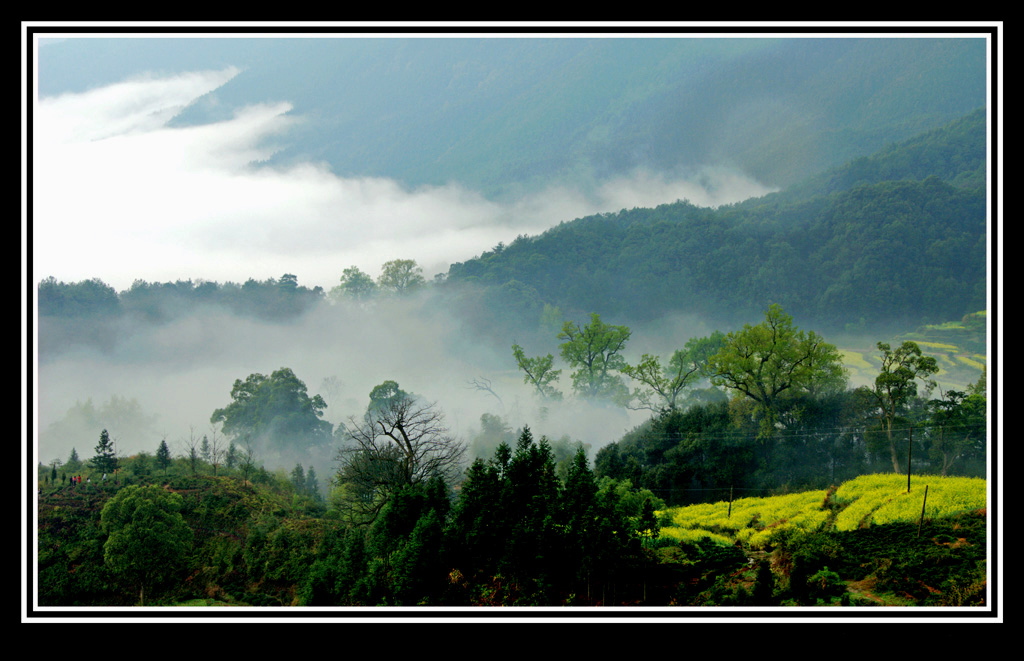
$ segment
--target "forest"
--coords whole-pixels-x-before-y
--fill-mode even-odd
[[[344,606],[985,606],[986,519],[976,500],[934,516],[873,523],[867,511],[847,530],[836,523],[858,501],[841,497],[846,484],[875,473],[918,479],[984,478],[989,460],[986,261],[987,244],[983,110],[772,195],[714,209],[683,201],[566,221],[537,236],[520,236],[430,278],[412,258],[388,260],[376,278],[352,265],[332,288],[302,286],[295,274],[241,284],[192,281],[135,284],[120,293],[99,278],[69,283],[46,277],[38,285],[38,346],[42,364],[70,355],[114,356],[143,329],[179,331],[182,318],[213,319],[232,328],[251,321],[287,331],[310,319],[352,320],[377,315],[414,328],[437,322],[454,332],[447,341],[468,353],[470,337],[493,348],[505,379],[526,387],[536,419],[513,418],[485,367],[465,390],[500,404],[467,433],[455,433],[447,405],[414,392],[401,372],[379,377],[345,421],[327,421],[330,380],[311,390],[293,367],[236,375],[226,400],[209,401],[202,427],[192,426],[174,451],[166,438],[131,439],[146,450],[119,451],[117,436],[100,427],[65,455],[38,464],[38,597],[40,606],[212,605],[337,607]],[[779,497],[814,491],[815,525],[798,529],[763,515],[748,519],[744,536],[722,522],[695,536],[671,532],[683,508]],[[639,414],[643,421],[609,443],[583,432],[549,436],[535,431],[574,406],[593,412]],[[682,311],[709,320],[709,333],[672,338],[668,352],[633,329]],[[870,337],[870,349],[854,355],[826,338],[852,333]],[[90,401],[74,409],[95,426],[104,415]],[[964,339],[958,346],[935,341],[937,329]],[[135,400],[111,400],[108,408],[131,413]],[[45,438],[67,435],[57,423]]]
[[[878,342],[879,371],[872,385],[849,388],[840,353],[820,335],[799,328],[780,306],[772,305],[761,323],[690,340],[665,362],[648,353],[634,366],[622,357],[631,329],[607,324],[595,312],[587,324],[565,321],[557,339],[572,379],[559,381],[552,354],[531,358],[516,344],[510,353],[538,399],[552,406],[568,397],[651,410],[650,420],[589,458],[587,443],[534,436],[528,426],[513,430],[501,416],[482,415],[480,431],[467,441],[450,433],[443,408],[387,380],[370,391],[365,412],[334,428],[322,419],[324,403],[288,368],[235,380],[229,405],[211,412],[209,434],[191,434],[185,452],[174,456],[164,439],[150,452],[119,454],[105,428],[89,460],[73,449],[67,460],[39,466],[39,597],[41,605],[434,606],[835,605],[984,605],[984,494],[928,519],[928,536],[905,548],[912,521],[836,527],[850,503],[812,495],[823,514],[808,529],[780,526],[762,510],[747,526],[762,535],[758,544],[722,538],[720,524],[681,539],[669,532],[681,506],[711,503],[805,492],[829,493],[859,476],[875,473],[937,482],[951,475],[986,475],[987,388],[985,374],[963,391],[934,392],[937,363],[910,340],[896,347]],[[312,455],[323,446],[335,449],[336,471],[323,482],[313,466],[268,469],[260,455],[283,443]],[[889,559],[868,569],[846,556],[861,543]],[[944,568],[923,581],[914,572],[936,561]],[[866,581],[873,597],[850,595]],[[937,541],[959,538],[969,551]]]

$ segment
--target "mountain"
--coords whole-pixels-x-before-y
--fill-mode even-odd
[[[653,320],[672,313],[698,314],[730,325],[756,319],[770,303],[778,303],[796,317],[823,331],[897,330],[954,319],[986,308],[987,202],[985,180],[985,112],[976,111],[947,125],[831,170],[789,190],[715,209],[698,207],[685,201],[590,216],[566,222],[535,237],[521,236],[474,259],[452,265],[445,284],[451,288],[461,284],[479,288],[467,309],[503,311],[488,323],[495,327],[510,323],[515,316],[537,321],[546,305],[577,316],[594,312],[625,320]]]
[[[768,186],[783,187],[943,124],[985,104],[987,76],[985,39],[955,38],[603,38],[380,38],[369,35],[346,35],[354,38],[288,39],[231,38],[71,39],[43,47],[39,55],[40,96],[79,91],[140,75],[168,75],[203,69],[240,68],[239,74],[180,113],[173,123],[187,125],[222,120],[244,105],[278,101],[291,102],[297,122],[271,163],[315,160],[328,163],[338,176],[388,176],[410,187],[457,182],[491,196],[508,196],[555,182],[584,187],[642,168],[660,172],[687,172],[705,166],[734,167]]]

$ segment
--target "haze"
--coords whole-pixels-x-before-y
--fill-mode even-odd
[[[561,221],[596,213],[687,199],[696,204],[714,206],[768,193],[769,189],[733,170],[712,164],[693,164],[687,177],[641,169],[605,182],[588,194],[553,182],[548,190],[510,202],[496,203],[454,181],[444,186],[409,188],[389,178],[339,178],[323,163],[309,162],[283,167],[260,165],[288,140],[289,127],[304,120],[283,100],[244,107],[224,122],[184,128],[167,128],[166,122],[190,103],[229,80],[239,71],[228,68],[216,71],[185,72],[171,77],[141,77],[81,93],[41,99],[36,109],[34,180],[35,277],[74,281],[97,277],[120,291],[137,279],[162,282],[183,279],[241,282],[295,273],[304,286],[334,287],[345,267],[355,265],[376,277],[383,262],[398,258],[416,259],[428,277],[520,234],[536,234]]]
[[[297,274],[301,285],[333,288],[345,267],[355,265],[376,277],[383,262],[398,258],[416,259],[427,278],[519,234],[537,234],[559,222],[599,212],[687,199],[701,205],[718,205],[769,192],[767,188],[731,169],[694,164],[688,178],[643,169],[602,183],[587,193],[553,182],[547,190],[511,202],[497,203],[457,183],[413,189],[386,178],[341,178],[316,161],[272,168],[264,163],[278,146],[287,143],[289,127],[303,120],[286,100],[246,106],[224,122],[184,128],[168,128],[167,121],[198,98],[238,75],[235,67],[163,77],[144,76],[84,92],[41,99],[37,104],[34,141],[34,277],[73,281],[98,278],[121,292],[137,279],[160,282],[189,279],[238,282]],[[336,424],[364,411],[370,388],[388,379],[439,404],[454,432],[466,439],[484,411],[506,415],[511,425],[531,424],[539,433],[600,445],[614,440],[645,417],[620,410],[592,409],[582,416],[579,403],[541,414],[511,360],[508,337],[485,344],[460,334],[457,320],[415,312],[432,304],[428,297],[413,305],[323,308],[291,325],[264,324],[205,311],[167,325],[120,329],[120,340],[110,352],[75,351],[39,358],[38,397],[39,460],[65,459],[73,446],[84,459],[90,456],[99,430],[75,427],[68,410],[90,401],[97,410],[116,400],[137,404],[151,424],[112,431],[121,452],[154,451],[162,437],[178,449],[189,432],[208,433],[212,409],[227,405],[233,380],[287,366],[329,403],[327,419]],[[330,475],[329,458],[263,457],[272,465],[314,461],[322,475]],[[470,386],[476,377],[489,378],[498,397]],[[691,322],[678,332],[690,337],[706,330]],[[546,351],[557,353],[556,339]]]

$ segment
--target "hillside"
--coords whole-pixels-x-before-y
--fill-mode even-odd
[[[519,311],[536,319],[546,303],[570,315],[593,312],[628,320],[654,319],[672,312],[695,313],[727,325],[755,318],[768,303],[776,302],[824,332],[887,332],[954,319],[985,308],[987,238],[985,189],[972,187],[984,171],[985,115],[978,111],[945,127],[851,163],[786,192],[714,209],[679,201],[652,209],[637,208],[571,220],[535,237],[523,236],[450,268],[446,284],[482,287],[496,309]]]
[[[606,605],[778,606],[815,605],[977,606],[985,604],[985,552],[984,481],[920,476],[906,518],[880,519],[880,504],[906,491],[904,476],[865,476],[830,490],[673,509],[661,513],[661,536],[646,543],[644,565],[621,565],[616,591],[620,601]],[[142,479],[181,497],[183,518],[191,532],[192,550],[177,579],[153,593],[151,605],[309,606],[336,603],[346,562],[365,562],[348,555],[353,532],[334,516],[291,497],[280,479],[247,484],[234,477],[205,476]],[[126,485],[94,484],[75,487],[43,485],[39,505],[39,581],[41,606],[129,606],[135,597],[104,562],[103,549],[107,536],[99,523],[100,509]],[[845,513],[872,499],[877,522],[869,526],[839,527]],[[930,485],[927,517],[918,522],[924,483]],[[475,594],[496,596],[491,585],[481,585]],[[981,483],[981,501],[974,495],[976,482]],[[797,517],[803,510],[821,517]],[[378,553],[369,545],[362,553]]]

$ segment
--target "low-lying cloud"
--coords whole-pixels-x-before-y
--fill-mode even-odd
[[[682,177],[640,170],[602,184],[589,193],[553,185],[549,190],[509,203],[497,203],[457,184],[412,188],[386,178],[346,178],[335,176],[325,164],[312,162],[283,168],[266,165],[276,146],[286,142],[289,127],[300,120],[286,101],[239,108],[229,121],[172,129],[166,122],[189,103],[225,83],[238,72],[231,68],[164,78],[144,77],[81,93],[39,100],[36,115],[34,186],[35,259],[37,279],[51,275],[66,282],[98,277],[121,291],[137,279],[162,282],[183,279],[242,282],[294,273],[305,286],[335,286],[344,268],[354,265],[375,276],[384,262],[398,258],[417,260],[429,277],[519,234],[537,234],[562,221],[595,213],[688,199],[695,204],[713,206],[768,192],[766,188],[732,171],[704,168]]]

